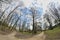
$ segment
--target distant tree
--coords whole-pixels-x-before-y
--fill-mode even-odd
[[[50,24],[49,29],[53,29],[52,25],[51,20],[48,14],[45,14],[44,16],[49,24]]]
[[[13,0],[0,0],[2,2],[10,4],[12,1]]]
[[[20,23],[19,30],[20,32],[21,20],[21,12],[19,17],[17,17],[17,19],[14,24],[14,25],[12,26],[16,28],[17,24],[19,21],[20,19]]]
[[[52,14],[53,14],[55,18],[55,22],[59,23],[60,21],[60,16],[58,12],[58,9],[57,8],[60,8],[58,7],[56,8],[55,4],[56,3],[51,3],[49,6],[49,10],[51,13]]]
[[[9,14],[6,19],[6,22],[9,18],[12,14],[13,14],[14,10],[18,8],[20,6],[16,6]]]
[[[7,8],[1,13],[0,20],[2,18],[5,12],[8,8]]]
[[[18,22],[20,18],[20,17],[18,17],[13,26],[16,30],[17,21]]]
[[[12,19],[14,15],[15,14],[12,14],[7,21],[8,25]]]
[[[25,29],[26,21],[24,20],[22,24],[22,32],[25,31],[27,31],[23,29]]]

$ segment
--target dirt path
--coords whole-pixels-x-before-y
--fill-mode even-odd
[[[29,40],[45,40],[46,35],[45,37],[44,32],[43,32],[39,34],[32,37],[33,38],[26,39]]]
[[[18,39],[15,37],[13,36],[17,33],[15,32],[12,33],[8,35],[1,35],[0,33],[0,40],[45,40],[45,36],[46,37],[44,34],[44,32],[41,33],[30,38],[26,39]]]

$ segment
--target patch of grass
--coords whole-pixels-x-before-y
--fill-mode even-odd
[[[50,40],[48,39],[53,40],[55,40],[60,39],[60,25],[56,26],[53,30],[49,30],[45,31],[46,36],[47,34],[47,39]]]
[[[60,28],[58,27],[56,28],[55,28],[52,30],[50,30],[46,31],[47,34],[51,36],[53,36],[57,34],[58,33],[60,33]]]

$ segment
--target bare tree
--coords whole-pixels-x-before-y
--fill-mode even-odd
[[[9,23],[13,16],[13,12],[19,7],[23,6],[23,3],[22,2],[18,2],[21,3],[17,5],[7,16],[8,17],[4,19],[3,23],[6,23],[8,24]],[[2,13],[1,18],[0,16],[0,20],[4,15],[4,14],[8,8],[6,8]],[[19,18],[15,21],[17,22],[19,19]],[[7,22],[8,22],[8,23],[7,23]]]
[[[20,2],[22,4],[17,5],[8,15],[6,19],[5,18],[4,22],[10,21],[8,20],[12,18],[11,16],[12,16],[14,11],[19,7],[23,6],[23,4],[24,3]]]
[[[57,9],[55,5],[56,4],[52,3],[49,5],[49,9],[51,13],[52,14],[53,14],[55,18],[55,20],[58,24],[60,21],[60,16],[58,12],[58,8],[57,10],[58,6]]]
[[[20,19],[20,24],[21,26],[21,12],[20,15],[15,22],[13,26],[14,28],[14,25],[16,29],[17,24],[19,21]],[[20,26],[19,27],[19,32],[20,30]]]
[[[36,9],[32,7],[31,9],[33,21],[33,34],[36,34],[37,33],[35,23],[36,18],[35,20],[37,14],[36,13]]]
[[[7,23],[11,23],[10,22],[12,19],[14,14],[12,14],[10,18],[9,16],[9,20],[8,18]]]
[[[24,20],[22,24],[22,32],[25,31],[27,31],[23,29],[25,29],[26,21]]]
[[[17,23],[20,18],[18,17],[13,26],[12,29],[15,28],[16,30],[16,26],[14,26],[18,24]]]
[[[12,1],[13,0],[0,0],[2,2],[10,4]]]
[[[8,7],[1,13],[0,20],[2,18],[5,12],[9,7]]]
[[[49,29],[53,29],[52,26],[51,20],[48,14],[45,14],[44,16],[49,24],[50,24]]]

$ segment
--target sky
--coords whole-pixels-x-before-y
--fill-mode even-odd
[[[51,0],[21,0],[23,1],[25,6],[28,7],[29,7],[33,6],[34,8],[34,6],[43,8],[44,11],[46,8],[46,7]]]
[[[43,11],[44,13],[47,8],[47,5],[49,5],[49,2],[60,2],[60,0],[22,0],[25,6],[28,7],[34,6],[43,8]]]

